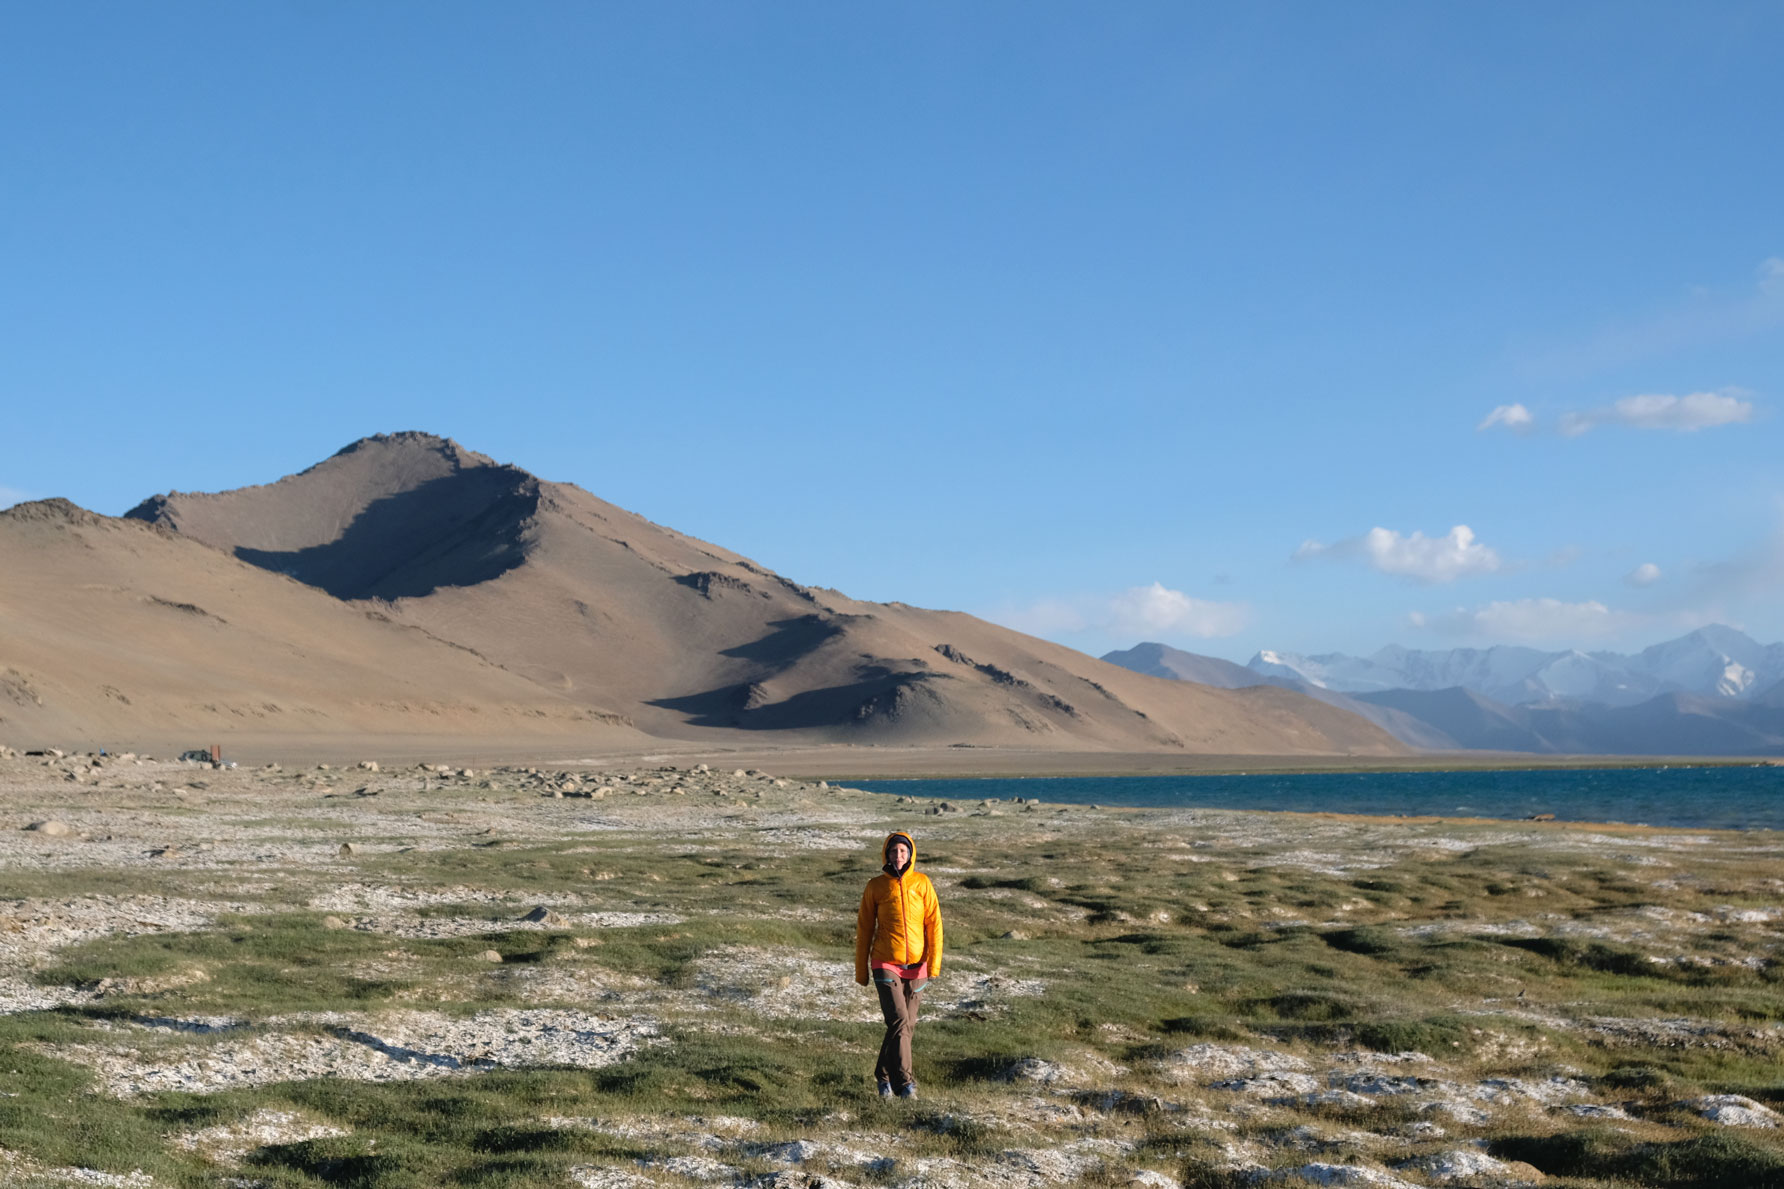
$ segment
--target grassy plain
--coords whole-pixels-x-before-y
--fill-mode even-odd
[[[1784,1107],[1784,968],[1779,962],[1784,843],[1778,836],[1520,823],[1370,820],[1214,811],[1131,811],[957,801],[952,809],[797,781],[687,769],[240,770],[53,757],[0,759],[0,1181],[15,1185],[640,1187],[654,1185],[869,1186],[1366,1184],[1370,1185],[1784,1186],[1784,1152],[1772,1107]],[[878,1012],[850,975],[854,908],[884,832],[910,828],[947,913],[948,954],[918,1027],[918,1100],[881,1102],[870,1081]]]

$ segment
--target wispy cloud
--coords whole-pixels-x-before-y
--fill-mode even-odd
[[[1167,636],[1210,638],[1233,636],[1249,625],[1252,610],[1245,604],[1198,599],[1155,581],[1150,585],[1131,588],[1116,593],[1067,599],[1049,599],[991,614],[986,617],[1020,631],[1039,636],[1068,635],[1092,631],[1127,638]]]
[[[1445,635],[1503,642],[1577,644],[1620,634],[1642,624],[1643,617],[1615,609],[1595,600],[1573,603],[1542,597],[1490,603],[1473,609],[1461,608],[1434,616],[1415,611],[1408,618],[1414,627],[1430,629]]]
[[[1659,581],[1663,575],[1660,567],[1651,561],[1639,565],[1624,576],[1623,581],[1628,585],[1639,588],[1648,587]]]
[[[1784,327],[1784,257],[1772,256],[1760,262],[1749,284],[1721,289],[1698,287],[1648,316],[1614,322],[1574,344],[1530,353],[1523,360],[1524,370],[1538,377],[1590,374],[1708,344],[1740,339]]]
[[[1760,600],[1774,603],[1778,591],[1784,588],[1784,499],[1778,502],[1778,517],[1769,535],[1751,544],[1724,560],[1697,566],[1691,572],[1690,588],[1685,597],[1691,605],[1720,607]]]
[[[1602,426],[1610,426],[1689,433],[1704,429],[1751,422],[1757,414],[1756,405],[1744,389],[1730,388],[1714,392],[1707,391],[1685,394],[1641,394],[1624,397],[1598,408],[1562,412],[1554,424],[1554,430],[1567,437],[1576,437]],[[1528,408],[1522,403],[1496,406],[1476,427],[1476,433],[1499,427],[1521,436],[1532,436],[1545,428]]]
[[[1641,429],[1689,432],[1752,421],[1755,410],[1753,402],[1736,389],[1719,392],[1702,392],[1685,395],[1649,394],[1625,397],[1598,409],[1566,413],[1561,417],[1558,428],[1564,436],[1578,436],[1602,425],[1615,425]]]
[[[1526,406],[1521,403],[1496,406],[1476,427],[1477,432],[1496,427],[1500,427],[1520,435],[1531,433],[1535,426],[1534,416]]]
[[[0,484],[0,509],[8,508],[18,503],[35,497],[24,491]]]
[[[1496,572],[1506,565],[1495,550],[1478,542],[1472,529],[1459,524],[1442,537],[1427,537],[1419,530],[1407,535],[1378,526],[1363,535],[1328,544],[1310,540],[1303,543],[1292,556],[1297,561],[1358,559],[1380,572],[1432,584],[1451,582],[1463,577]]]

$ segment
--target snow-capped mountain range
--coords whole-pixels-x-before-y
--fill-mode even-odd
[[[1255,655],[1246,666],[1261,677],[1287,680],[1350,695],[1405,689],[1429,691],[1461,687],[1510,706],[1586,702],[1628,707],[1667,693],[1686,693],[1703,697],[1745,700],[1764,698],[1784,681],[1784,643],[1762,645],[1736,629],[1714,624],[1632,655],[1610,652],[1546,651],[1514,646],[1430,651],[1388,646],[1365,658],[1336,653],[1310,655],[1264,650]]]
[[[1368,720],[1411,747],[1437,752],[1468,750],[1524,753],[1695,756],[1784,756],[1784,644],[1761,645],[1735,629],[1714,625],[1632,655],[1503,647],[1424,652],[1389,646],[1364,659],[1333,653],[1310,656],[1262,651],[1246,666],[1146,642],[1102,658],[1147,675],[1228,688],[1267,684],[1291,688]]]

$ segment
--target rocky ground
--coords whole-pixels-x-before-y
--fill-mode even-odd
[[[1251,1185],[1761,1184],[1783,1173],[1778,976],[1784,841],[1771,835],[1185,811],[1126,812],[1002,802],[939,805],[709,765],[475,770],[428,764],[231,768],[143,757],[0,753],[0,1175],[9,1184],[310,1186],[423,1184],[860,1186]],[[851,978],[853,911],[881,837],[909,827],[949,914],[949,955],[922,1008],[918,1102],[881,1103],[869,1084],[878,1010]]]

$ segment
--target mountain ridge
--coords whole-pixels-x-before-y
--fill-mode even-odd
[[[1143,664],[1160,675],[1210,673],[1238,683],[1247,672],[1255,683],[1288,686],[1364,715],[1408,746],[1430,750],[1510,751],[1545,754],[1683,755],[1784,755],[1784,680],[1747,697],[1673,689],[1637,701],[1614,703],[1548,692],[1540,701],[1502,702],[1464,684],[1437,688],[1367,688],[1345,692],[1309,683],[1286,659],[1294,655],[1262,651],[1263,662],[1254,668],[1148,643],[1105,655],[1112,663]],[[1688,636],[1645,651],[1671,664],[1675,672],[1694,665],[1713,691],[1717,669],[1699,646],[1706,641]],[[1506,657],[1487,657],[1492,650],[1458,650],[1451,672],[1491,673]],[[1591,665],[1604,665],[1618,654],[1545,653],[1542,668],[1584,657]],[[1316,674],[1327,675],[1345,659],[1341,654],[1320,654],[1304,658]],[[1738,644],[1747,638],[1730,628],[1708,634],[1708,641]],[[1381,670],[1346,678],[1357,685],[1382,679]],[[1374,655],[1392,660],[1412,650],[1387,648]],[[1753,651],[1766,648],[1748,641]]]
[[[192,567],[236,574],[245,565],[355,615],[455,651],[525,683],[547,705],[623,719],[648,737],[677,740],[767,738],[790,744],[864,743],[1232,754],[1399,754],[1405,749],[1367,720],[1292,691],[1273,687],[1226,691],[1149,678],[964,614],[858,600],[783,577],[732,551],[652,523],[572,485],[543,479],[434,435],[413,431],[364,437],[307,469],[265,484],[214,493],[168,492],[145,499],[119,520],[179,543]],[[272,622],[256,626],[270,638],[281,630]],[[205,563],[191,548],[207,549],[218,561]]]
[[[1520,705],[1575,698],[1615,705],[1634,705],[1666,692],[1682,692],[1744,699],[1759,695],[1784,679],[1784,643],[1765,645],[1726,625],[1710,625],[1632,654],[1571,649],[1551,651],[1504,645],[1483,649],[1418,650],[1389,645],[1364,658],[1340,653],[1304,654],[1262,649],[1244,666],[1261,675],[1285,677],[1344,693],[1364,693],[1390,689],[1434,690],[1462,685],[1501,703]]]

